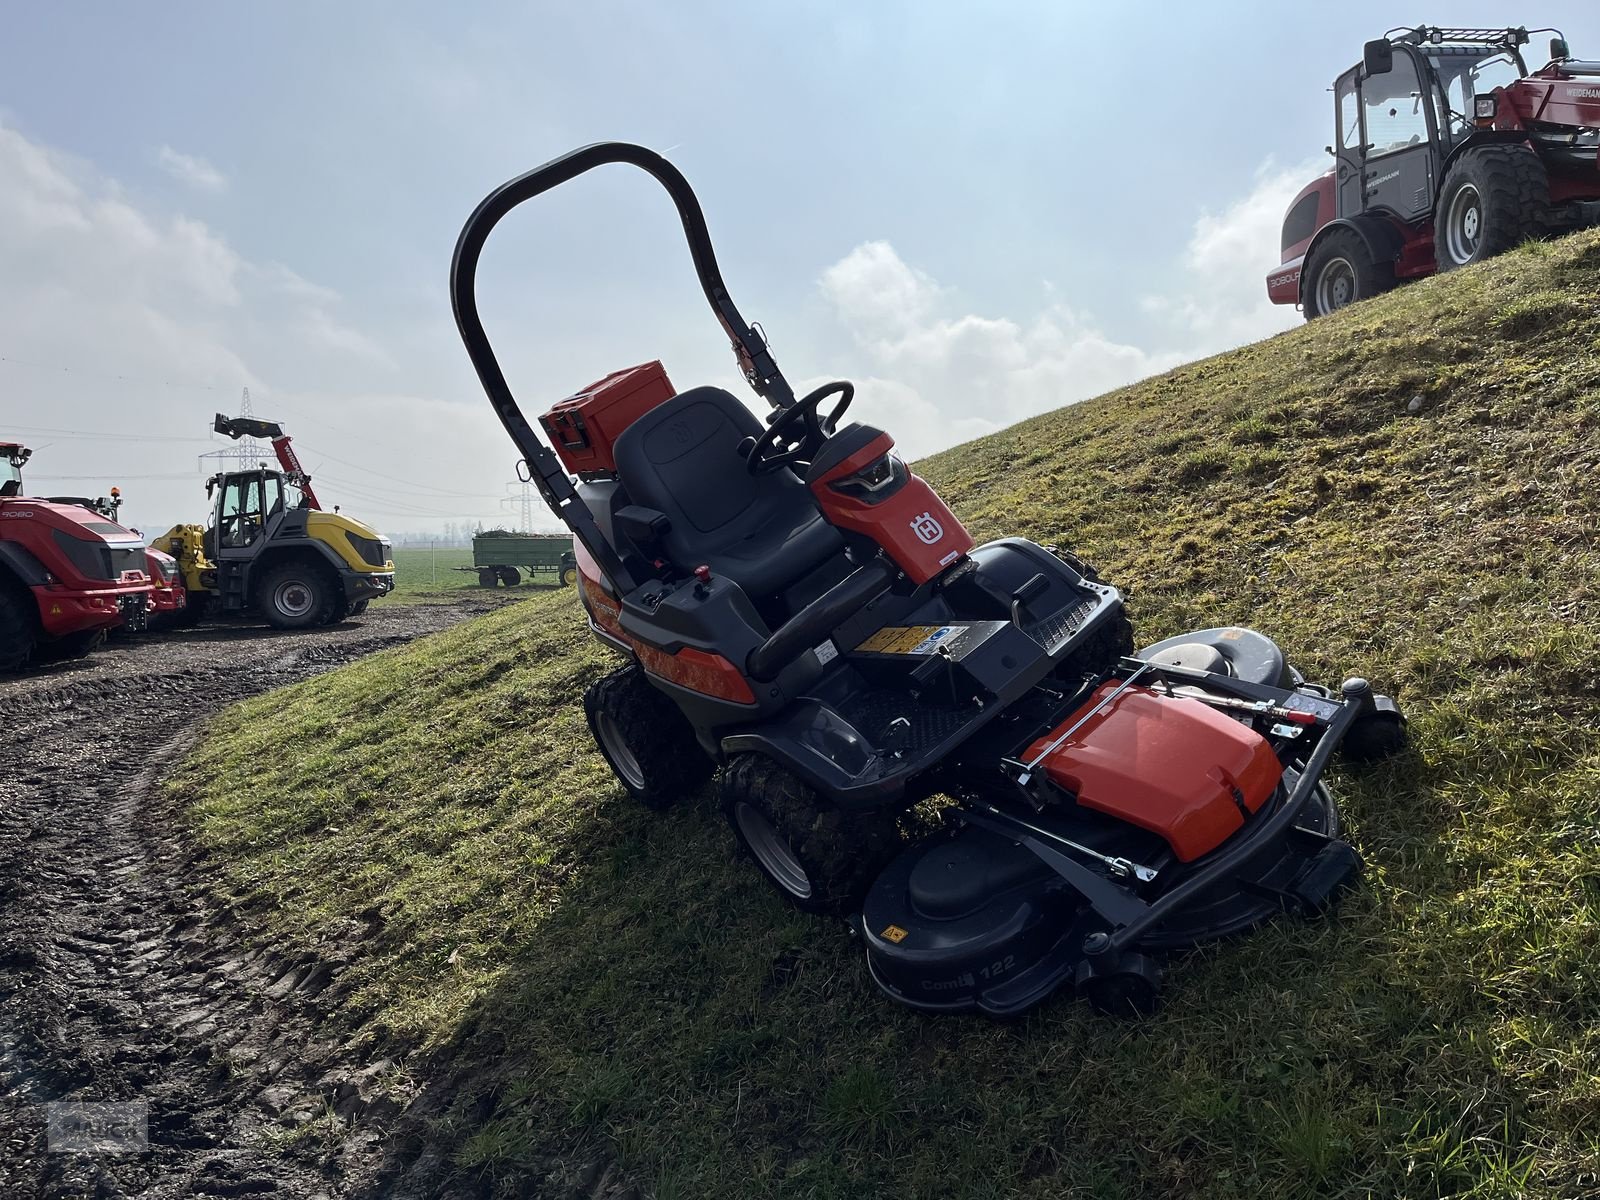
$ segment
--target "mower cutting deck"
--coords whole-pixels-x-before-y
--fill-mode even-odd
[[[1394,704],[1354,678],[1338,693],[1306,683],[1267,637],[1238,627],[1187,633],[1135,654],[1121,595],[1071,554],[1014,537],[979,545],[876,427],[840,423],[855,394],[851,383],[831,382],[797,400],[757,330],[742,319],[723,284],[695,195],[670,163],[642,147],[610,142],[577,150],[496,189],[466,223],[452,265],[452,300],[463,340],[486,391],[551,509],[573,530],[582,599],[593,634],[625,656],[626,665],[589,688],[584,706],[598,746],[630,795],[664,809],[721,770],[722,807],[739,842],[784,898],[809,911],[850,915],[865,939],[872,976],[891,997],[918,1008],[1018,1014],[1068,983],[1101,1009],[1146,1012],[1159,990],[1159,954],[1250,928],[1277,912],[1321,913],[1360,868],[1321,776],[1336,748],[1369,760],[1404,746],[1404,722]],[[495,224],[519,203],[609,162],[635,165],[658,179],[675,201],[703,289],[751,385],[774,409],[765,424],[721,388],[673,389],[659,363],[614,373],[558,403],[540,420],[555,449],[541,442],[510,392],[476,310],[478,255]],[[907,847],[897,824],[903,811],[935,794],[954,799],[941,832]]]

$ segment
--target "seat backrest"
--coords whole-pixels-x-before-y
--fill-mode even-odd
[[[755,415],[726,390],[705,386],[682,393],[639,418],[621,434],[613,446],[618,474],[631,502],[661,511],[673,524],[664,542],[677,563],[691,566],[743,541],[782,513],[819,515],[807,488],[787,469],[763,476],[751,475],[739,450],[740,442],[764,431]]]

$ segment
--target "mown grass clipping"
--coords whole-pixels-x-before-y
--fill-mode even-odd
[[[507,1194],[559,1194],[603,1162],[656,1196],[1573,1197],[1600,1191],[1600,618],[1600,235],[1578,235],[1435,280],[935,456],[919,467],[980,539],[1014,533],[1074,549],[1127,591],[1141,639],[1235,621],[1269,632],[1310,677],[1332,683],[1359,672],[1402,699],[1416,752],[1373,774],[1333,779],[1368,874],[1333,920],[1283,923],[1173,961],[1162,1012],[1141,1025],[1102,1019],[1064,997],[1017,1024],[913,1015],[879,996],[841,924],[794,915],[742,864],[707,794],[664,817],[631,806],[590,744],[578,696],[614,660],[587,639],[572,592],[547,595],[227,711],[175,780],[225,896],[258,914],[274,941],[314,952],[371,909],[383,930],[364,944],[340,1018],[357,1044],[407,1049],[418,1092],[461,1172]]]

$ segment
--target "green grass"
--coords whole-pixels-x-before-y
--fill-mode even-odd
[[[396,582],[392,598],[413,603],[437,603],[451,600],[464,588],[479,589],[476,572],[455,569],[472,566],[474,553],[468,548],[443,548],[436,550],[412,548],[400,548],[393,551]],[[524,581],[514,590],[534,593],[555,586],[554,578],[548,572],[531,579],[524,569]]]
[[[615,1161],[656,1196],[1575,1197],[1600,1187],[1600,503],[1600,234],[1526,249],[935,456],[920,467],[980,538],[1015,532],[1074,548],[1126,589],[1142,637],[1238,620],[1272,633],[1313,678],[1365,673],[1405,702],[1417,753],[1376,773],[1334,779],[1368,875],[1334,920],[1287,923],[1174,961],[1162,1012],[1143,1025],[1106,1021],[1063,999],[1015,1024],[916,1016],[879,998],[842,926],[787,911],[732,851],[708,794],[668,817],[631,807],[589,744],[577,698],[610,659],[586,638],[572,593],[549,594],[229,710],[175,780],[225,896],[258,913],[276,939],[316,951],[371,907],[385,920],[358,960],[342,1015],[358,1044],[413,1047],[423,1098],[462,1171],[502,1187],[564,1194],[562,1181],[599,1157]]]
[[[392,553],[395,569],[395,587],[392,598],[416,601],[438,601],[465,587],[478,588],[477,576],[474,572],[459,571],[453,568],[472,566],[473,557],[470,549],[452,548],[437,549],[397,548]]]

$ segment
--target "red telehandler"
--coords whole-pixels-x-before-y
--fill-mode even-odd
[[[1526,28],[1487,29],[1416,26],[1366,43],[1362,60],[1334,81],[1335,135],[1333,169],[1303,189],[1291,204],[1282,227],[1280,265],[1267,274],[1267,292],[1274,303],[1300,305],[1307,320],[1386,291],[1408,280],[1467,266],[1534,239],[1600,222],[1600,62],[1574,59],[1558,30],[1550,43],[1551,61],[1531,73],[1521,53],[1532,37]]]
[[[124,624],[133,629],[144,628],[150,612],[152,587],[141,537],[87,508],[24,497],[20,471],[32,453],[20,443],[0,439],[0,671],[15,670],[29,664],[83,656],[101,643],[108,629]]]

